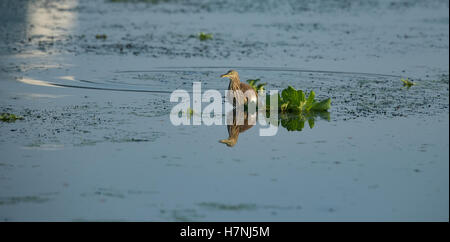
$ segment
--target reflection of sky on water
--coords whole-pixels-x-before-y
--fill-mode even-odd
[[[59,1],[37,5],[33,2],[29,2],[26,20],[28,24],[27,27],[28,36],[31,37],[35,36],[40,37],[41,36],[48,39],[65,37],[63,36],[68,33],[76,26],[77,12],[72,10],[79,4],[77,0],[71,1]]]
[[[32,85],[42,86],[51,87],[59,87],[55,85],[53,85],[50,83],[44,81],[31,79],[29,78],[19,78],[21,79],[16,79],[19,81],[23,83],[29,84]]]
[[[78,5],[78,0],[71,1],[56,1],[52,2],[42,1],[6,1],[0,4],[0,21],[4,24],[0,25],[2,33],[0,36],[3,40],[0,44],[0,53],[10,55],[14,52],[13,56],[18,57],[33,57],[46,55],[55,53],[53,45],[54,41],[58,41],[66,39],[74,30],[77,25],[77,11],[74,11]],[[37,45],[39,48],[32,48]]]

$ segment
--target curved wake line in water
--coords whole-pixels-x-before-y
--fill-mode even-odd
[[[99,90],[112,91],[133,92],[157,93],[172,93],[172,91],[158,90],[152,90],[132,89],[108,88],[98,87],[81,86],[65,84],[56,83],[38,80],[36,80],[28,78],[23,78],[21,79],[16,79],[20,82],[32,85],[51,87],[56,87],[75,88],[84,89]]]
[[[71,85],[52,83],[49,84],[52,85],[59,87],[67,87],[72,88],[89,89],[96,90],[113,91],[132,92],[152,93],[162,93],[169,94],[173,92],[174,91],[155,90],[150,90],[132,89],[127,89],[111,88],[93,87],[81,86]]]
[[[265,71],[276,71],[297,72],[313,73],[334,74],[357,75],[375,76],[382,77],[392,77],[399,78],[403,77],[399,75],[387,74],[369,73],[361,72],[357,72],[335,71],[317,70],[301,69],[297,68],[277,67],[256,67],[234,66],[197,66],[185,67],[179,66],[181,67],[159,67],[152,70],[133,70],[117,71],[114,73],[128,73],[151,72],[168,72],[168,69],[173,69],[169,72],[174,72],[179,71],[175,69],[179,69],[181,70],[188,69],[230,69],[252,70]]]
[[[132,70],[116,71],[113,73],[129,73],[172,72],[176,72],[185,71],[189,69],[193,70],[198,69],[231,69],[252,70],[256,71],[289,72],[319,73],[326,74],[358,75],[370,76],[379,77],[388,77],[401,78],[402,76],[386,74],[369,73],[359,72],[330,71],[318,70],[312,70],[292,68],[278,67],[259,67],[225,66],[193,66],[191,67],[160,67],[148,70]],[[154,90],[136,89],[118,88],[93,86],[75,85],[29,79],[30,78],[23,78],[19,81],[29,84],[34,85],[60,87],[73,88],[110,91],[133,92],[148,93],[152,93],[169,94],[173,92],[168,90]],[[78,81],[84,83],[95,84],[99,84],[92,81],[84,80],[75,80],[75,79],[71,81]],[[188,93],[192,93],[192,91],[187,91]]]

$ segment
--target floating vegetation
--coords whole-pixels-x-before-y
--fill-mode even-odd
[[[261,90],[261,91],[265,90],[265,87],[263,86],[267,85],[267,83],[263,83],[257,84],[260,80],[261,79],[250,79],[246,81],[248,82],[247,83],[257,92]]]
[[[278,109],[283,113],[305,113],[315,111],[315,112],[326,111],[331,107],[331,99],[329,98],[319,102],[315,100],[315,95],[314,91],[311,91],[307,98],[305,94],[302,90],[297,90],[291,86],[289,87],[283,90],[278,96]],[[269,110],[270,104],[270,97],[271,96],[267,95],[266,100],[266,109]]]
[[[14,115],[16,114],[6,113],[2,113],[0,116],[0,121],[5,122],[9,122],[7,123],[14,122],[17,120],[23,120],[24,118],[20,116]]]
[[[107,35],[105,34],[98,34],[94,37],[97,39],[107,39]]]
[[[191,118],[194,113],[194,110],[190,108],[187,109],[187,113],[190,119],[190,116]]]
[[[411,81],[407,79],[409,78],[403,79],[402,77],[401,81],[402,81],[404,86],[409,87],[414,86],[412,85],[416,85],[417,84]]]
[[[116,3],[149,3],[156,4],[164,2],[168,2],[172,0],[108,0],[109,2]]]
[[[198,38],[202,41],[204,41],[209,40],[213,38],[213,35],[210,33],[206,34],[208,33],[201,32],[198,34]]]

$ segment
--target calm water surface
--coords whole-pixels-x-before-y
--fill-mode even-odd
[[[158,4],[99,1],[1,1],[0,9],[0,111],[22,115],[24,120],[0,124],[0,219],[7,221],[90,221],[94,220],[187,221],[448,221],[449,189],[448,1],[409,1],[402,3],[381,0],[368,2],[300,1],[191,1],[180,4],[169,1]],[[169,102],[169,94],[176,89],[192,90],[193,81],[202,81],[202,90],[215,89],[223,91],[229,82],[218,77],[232,68],[238,70],[242,80],[259,78],[268,83],[267,89],[282,89],[290,85],[308,92],[314,89],[317,99],[332,98],[332,106],[327,114],[316,116],[314,120],[282,119],[277,134],[271,137],[259,137],[259,124],[240,133],[233,148],[218,142],[228,137],[227,126],[173,126],[169,120],[169,113],[174,104]],[[198,32],[213,33],[213,40],[201,41],[195,37]],[[410,78],[418,84],[410,88],[403,87],[400,78]],[[225,13],[221,10],[225,5],[234,10]],[[106,39],[95,37],[105,33]]]

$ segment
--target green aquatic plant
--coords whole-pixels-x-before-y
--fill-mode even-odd
[[[414,85],[415,85],[417,84],[411,81],[407,79],[409,78],[403,79],[402,77],[401,81],[402,81],[404,86],[410,87]]]
[[[194,113],[194,110],[190,108],[187,109],[187,113],[190,119],[190,116],[191,118]]]
[[[327,110],[331,108],[331,100],[330,98],[320,101],[316,101],[314,91],[311,91],[308,96],[301,90],[297,90],[291,86],[282,90],[281,95],[278,93],[276,98],[278,99],[278,113],[279,111],[278,119],[273,119],[271,114],[268,118],[266,115],[266,120],[270,123],[276,125],[280,125],[290,131],[302,131],[307,121],[310,128],[313,128],[315,124],[315,118],[318,117],[328,121],[330,120],[330,114]],[[270,112],[270,103],[271,95],[266,95],[266,110]]]
[[[201,32],[198,34],[198,38],[202,41],[204,41],[209,40],[213,38],[213,35],[211,33],[207,33]]]
[[[107,35],[105,34],[98,34],[94,37],[97,39],[107,39]]]
[[[266,83],[262,83],[256,84],[261,80],[259,79],[250,79],[246,81],[248,82],[247,83],[257,92],[261,90],[261,91],[266,89],[265,88],[264,86],[268,84]]]
[[[23,117],[15,115],[15,114],[6,113],[2,113],[0,116],[0,121],[5,122],[9,122],[7,123],[14,122],[17,120],[23,120]]]
[[[281,95],[278,93],[278,104],[279,110],[283,113],[304,113],[316,111],[317,112],[323,111],[327,111],[331,106],[331,99],[329,98],[319,102],[315,100],[315,95],[314,91],[311,91],[307,98],[305,94],[302,90],[297,90],[291,86],[281,91]],[[269,110],[270,106],[270,97],[271,96],[267,95],[266,100],[266,109]]]

